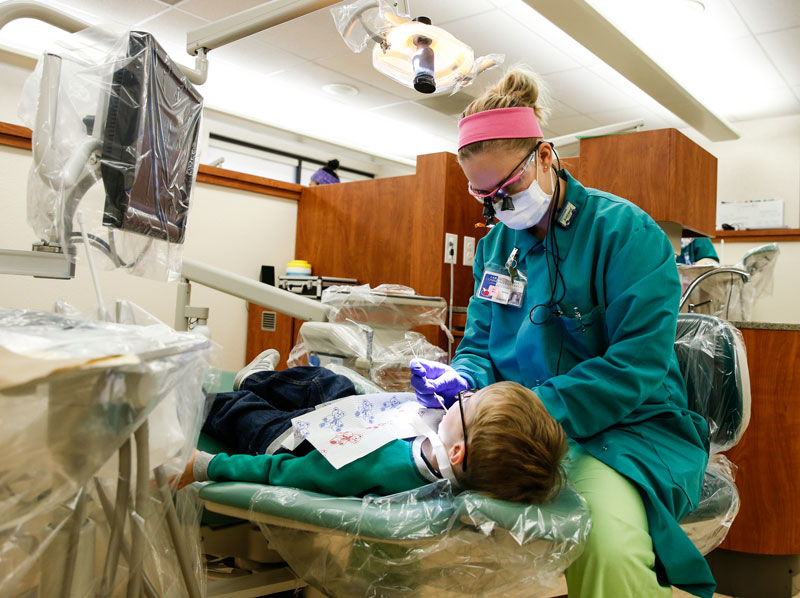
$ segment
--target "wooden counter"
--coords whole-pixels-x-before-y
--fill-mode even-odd
[[[751,382],[752,407],[750,424],[740,443],[726,454],[739,467],[736,481],[741,497],[741,509],[721,547],[725,549],[749,553],[772,555],[800,554],[800,366],[800,331],[797,326],[759,327],[740,324],[746,346]]]

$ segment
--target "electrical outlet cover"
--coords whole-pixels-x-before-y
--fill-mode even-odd
[[[457,264],[458,235],[451,233],[445,233],[445,243],[444,262],[450,264]]]

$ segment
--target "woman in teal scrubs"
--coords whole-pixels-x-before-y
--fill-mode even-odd
[[[681,254],[676,257],[676,262],[680,264],[690,265],[695,264],[703,259],[712,260],[718,263],[719,259],[711,241],[707,238],[702,237],[694,238],[682,239],[681,248]]]
[[[450,401],[465,387],[483,387],[496,381],[513,380],[533,389],[573,441],[567,471],[592,510],[592,527],[583,555],[566,571],[570,598],[672,597],[671,584],[700,597],[711,598],[716,584],[705,561],[677,523],[698,505],[708,455],[707,422],[687,408],[686,390],[673,347],[681,287],[671,244],[656,223],[638,207],[607,192],[586,188],[559,165],[552,146],[541,140],[539,86],[533,74],[516,69],[468,107],[459,125],[459,160],[473,193],[500,221],[478,245],[474,265],[475,292],[469,303],[465,333],[450,367],[421,360],[412,360],[412,383],[422,403],[431,402],[435,393]]]

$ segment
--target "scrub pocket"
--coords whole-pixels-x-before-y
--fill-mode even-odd
[[[548,333],[551,337],[551,346],[556,347],[557,351],[550,355],[551,369],[555,375],[564,373],[576,365],[589,359],[603,355],[608,347],[608,342],[605,327],[604,309],[597,305],[587,313],[582,313],[577,318],[573,306],[568,308],[559,304],[562,316],[551,320]]]

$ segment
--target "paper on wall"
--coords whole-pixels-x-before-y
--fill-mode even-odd
[[[720,202],[717,207],[717,228],[720,229],[722,224],[728,224],[740,229],[783,228],[784,204],[783,200],[773,199],[726,202]]]

